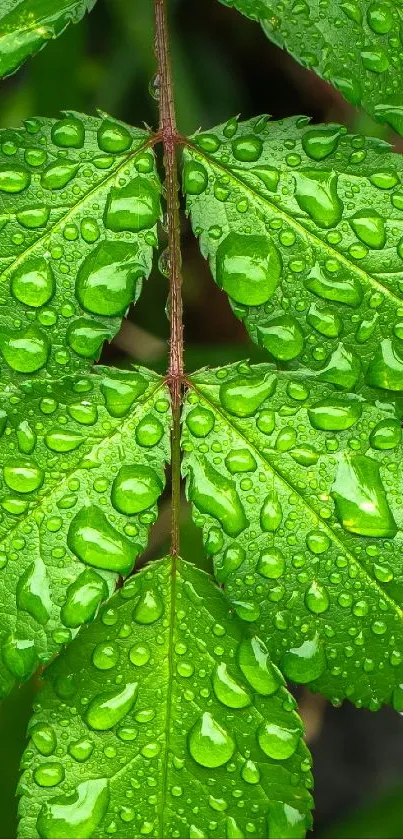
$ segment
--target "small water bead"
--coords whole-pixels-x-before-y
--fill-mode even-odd
[[[92,244],[96,242],[100,235],[100,232],[98,224],[96,220],[90,217],[84,217],[80,223],[80,232],[82,237],[87,244]]]
[[[154,417],[153,414],[149,414],[141,418],[141,419],[136,427],[135,434],[137,443],[143,447],[147,448],[151,448],[158,444],[162,438],[164,431],[163,426],[157,417]]]
[[[33,460],[18,458],[10,458],[6,463],[3,469],[3,474],[5,482],[10,489],[17,492],[26,493],[31,493],[38,489],[42,486],[44,479],[44,472]]]
[[[106,227],[115,232],[132,231],[136,232],[154,227],[160,216],[160,199],[158,189],[145,178],[138,176],[122,187],[112,187],[108,195],[104,215],[104,222]]]
[[[132,663],[140,668],[149,662],[151,655],[150,647],[146,644],[140,644],[140,643],[132,646],[129,652],[129,658]]]
[[[252,135],[246,135],[235,138],[232,142],[232,151],[236,160],[243,162],[256,162],[261,156],[263,149],[263,142],[259,137]]]
[[[77,762],[82,763],[88,760],[92,753],[94,748],[94,743],[89,739],[84,737],[79,740],[69,744],[68,752]]]
[[[131,515],[141,512],[148,509],[155,504],[161,493],[163,486],[162,481],[157,474],[154,469],[147,466],[132,464],[121,467],[112,485],[111,499],[114,506],[119,512]]]
[[[92,661],[95,667],[100,670],[108,670],[115,667],[119,659],[119,651],[117,645],[111,642],[100,642],[94,649],[92,656]]]
[[[396,448],[401,441],[402,433],[401,425],[398,419],[389,418],[380,421],[371,432],[370,437],[370,443],[373,448],[380,450],[388,450]]]
[[[32,373],[37,371],[43,367],[47,362],[50,350],[50,345],[47,338],[37,326],[34,324],[24,330],[10,334],[3,333],[0,337],[0,347],[4,358],[10,368],[18,372],[25,373]]]
[[[216,135],[212,134],[204,133],[206,134],[200,134],[195,136],[194,141],[203,151],[209,153],[214,153],[219,149],[221,145],[220,141]]]
[[[189,733],[188,738],[188,744],[190,755],[198,764],[207,768],[216,768],[225,764],[230,760],[234,753],[235,749],[235,742],[231,736],[214,718],[211,713],[205,712],[195,724]]]
[[[215,695],[220,702],[227,707],[232,708],[243,708],[251,705],[251,699],[246,691],[230,674],[225,663],[221,662],[216,668],[213,675],[213,687]]]
[[[312,638],[304,640],[300,646],[291,648],[283,654],[280,665],[282,670],[287,678],[298,683],[306,684],[318,678],[326,668],[327,664],[325,655],[322,644],[317,633]]]
[[[32,429],[27,420],[23,420],[18,426],[16,431],[19,451],[24,454],[31,454],[35,448],[37,440],[37,435]]]
[[[273,547],[274,548],[263,550],[259,558],[257,570],[260,575],[268,579],[278,579],[284,573],[285,567],[285,559],[283,554],[280,550]]]
[[[275,292],[282,273],[282,262],[280,253],[268,236],[254,235],[244,235],[232,232],[219,245],[216,256],[216,275],[218,285],[226,291],[232,299],[239,303],[249,306],[260,305],[267,302]]]
[[[34,771],[33,776],[34,780],[39,786],[46,787],[52,787],[58,785],[64,779],[65,775],[64,769],[62,765],[55,762],[49,763],[41,763]]]
[[[106,691],[99,694],[93,698],[86,712],[86,721],[91,728],[98,731],[108,731],[125,717],[133,707],[137,699],[138,683],[134,683],[130,683],[121,688]]]
[[[35,168],[41,166],[46,162],[47,158],[47,153],[45,149],[37,148],[27,148],[24,153],[24,158],[26,163]]]
[[[77,423],[84,425],[93,425],[97,422],[98,414],[97,406],[87,402],[81,402],[79,403],[72,403],[68,408],[68,413]]]
[[[85,134],[84,125],[80,119],[73,117],[67,117],[54,123],[52,127],[51,134],[52,141],[58,146],[63,147],[81,148],[84,144]]]
[[[86,568],[68,588],[66,598],[61,610],[61,619],[66,626],[74,628],[79,626],[92,620],[102,600],[106,599],[108,592],[108,588],[104,579],[94,571]]]
[[[186,419],[186,424],[193,435],[199,438],[203,438],[207,436],[214,427],[215,422],[214,415],[210,410],[201,406],[197,406],[191,410]]]
[[[258,429],[263,433],[267,435],[271,434],[275,427],[275,415],[273,410],[267,409],[261,411],[258,415],[256,423]]]
[[[156,622],[162,615],[164,611],[164,605],[157,591],[150,588],[145,590],[141,595],[133,611],[133,618],[135,622],[144,625],[149,625]]]
[[[67,539],[68,546],[73,553],[86,564],[120,573],[126,575],[132,568],[137,551],[135,546],[117,531],[108,521],[104,513],[94,505],[83,507],[70,523]]]
[[[199,195],[203,193],[207,187],[208,181],[207,171],[203,165],[193,160],[190,160],[185,163],[183,175],[184,192],[190,195]]]
[[[329,548],[330,544],[330,540],[326,534],[319,530],[316,530],[311,532],[307,535],[306,540],[307,546],[312,553],[316,555],[319,555],[325,552]]]
[[[313,581],[311,585],[306,591],[304,600],[306,606],[310,612],[316,615],[324,613],[328,610],[330,603],[328,592],[325,587],[315,581]]]
[[[379,471],[379,464],[371,458],[363,455],[354,455],[350,457],[345,456],[339,462],[336,478],[332,487],[332,495],[335,501],[336,513],[345,530],[362,536],[381,537],[392,537],[396,535],[397,527],[390,509]]]
[[[109,119],[105,119],[99,128],[97,136],[100,149],[105,152],[112,154],[118,154],[126,151],[132,146],[132,138],[130,132],[124,125]]]
[[[220,397],[220,401],[225,410],[234,415],[242,418],[253,416],[264,401],[274,393],[277,381],[276,377],[271,372],[266,374],[255,374],[247,376],[239,375],[226,381],[221,384],[219,393]]]
[[[69,325],[67,332],[67,340],[70,347],[80,356],[86,358],[95,358],[100,351],[103,343],[110,335],[109,330],[101,323],[97,323],[96,321],[84,318],[78,318]]]
[[[79,168],[79,164],[68,160],[56,160],[49,165],[44,171],[41,176],[41,184],[45,189],[54,190],[62,189],[74,178],[77,173]]]
[[[271,662],[268,651],[264,644],[256,635],[252,637],[243,639],[238,647],[237,656],[238,664],[243,674],[253,689],[261,695],[269,696],[275,693],[283,682],[283,679],[279,671]]]
[[[55,750],[57,743],[56,736],[53,728],[49,725],[45,723],[37,723],[30,731],[30,735],[35,746],[40,753],[45,756],[50,756]]]
[[[109,803],[109,790],[107,778],[101,778],[82,782],[72,793],[49,797],[42,805],[37,820],[36,826],[41,839],[79,839],[90,839],[100,822],[106,814]]]
[[[135,260],[135,250],[131,244],[119,241],[104,241],[99,244],[82,262],[78,271],[76,283],[76,295],[81,306],[86,310],[94,314],[111,316],[124,314],[127,308],[135,297],[137,287],[145,272],[143,267]]]
[[[296,750],[302,736],[302,727],[297,724],[297,717],[293,726],[292,723],[279,725],[280,724],[265,722],[258,730],[257,736],[260,747],[269,758],[276,760],[285,760],[292,756]]]

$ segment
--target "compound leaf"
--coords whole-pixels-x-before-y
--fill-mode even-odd
[[[164,487],[164,465],[169,456],[170,415],[168,394],[161,378],[146,370],[120,371],[97,366],[90,377],[64,377],[57,381],[29,381],[20,386],[9,385],[0,393],[0,429],[2,433],[0,452],[0,649],[1,653],[0,694],[4,695],[12,686],[14,681],[28,678],[41,662],[45,662],[75,634],[79,625],[92,620],[100,603],[112,590],[118,575],[127,575],[133,567],[136,557],[146,546],[148,529],[156,517],[156,502]]]
[[[96,0],[18,0],[0,0],[0,77],[6,76],[14,72],[24,63],[27,58],[41,50],[50,39],[54,39],[61,35],[70,23],[78,23],[95,5]]]
[[[349,135],[341,125],[309,126],[305,118],[293,118],[272,124],[264,117],[238,125],[236,118],[208,133],[196,135],[184,151],[184,187],[194,232],[199,236],[202,253],[209,260],[216,282],[227,292],[236,315],[243,320],[253,339],[267,349],[273,359],[282,363],[300,361],[316,372],[321,380],[351,390],[365,373],[368,385],[403,392],[403,220],[402,157],[380,140]]]
[[[403,619],[401,443],[402,402],[341,393],[309,376],[309,371],[278,372],[270,365],[243,365],[192,374],[185,412],[183,442],[188,495],[193,503],[195,521],[203,530],[207,553],[214,557],[216,576],[240,617],[252,623],[269,649],[271,657],[288,678],[321,691],[337,705],[346,697],[358,705],[376,709],[383,703],[392,703],[399,712],[403,707]]]
[[[180,560],[166,559],[136,573],[103,609],[94,623],[78,637],[48,670],[30,727],[31,739],[24,761],[25,770],[20,786],[20,839],[74,839],[99,839],[111,834],[120,839],[131,839],[146,835],[200,839],[214,835],[235,839],[251,834],[279,839],[303,839],[310,822],[310,758],[302,737],[302,724],[295,711],[295,701],[287,691],[280,673],[270,662],[265,645],[228,609],[224,596],[205,574]]]
[[[403,78],[402,69],[402,22],[400,5],[394,0],[387,2],[380,0],[331,0],[325,4],[318,0],[296,2],[291,0],[220,0],[223,4],[235,8],[246,16],[260,22],[266,34],[274,43],[290,52],[301,64],[312,69],[320,76],[330,82],[355,106],[362,106],[375,118],[390,125],[396,131],[403,135],[403,108],[401,92]]]
[[[108,117],[93,118],[70,112],[58,120],[28,119],[24,130],[0,130],[0,350],[3,361],[0,378],[3,382],[24,380],[30,375],[55,377],[89,367],[99,355],[104,341],[115,334],[130,303],[139,297],[143,278],[150,274],[153,247],[156,243],[156,224],[160,215],[160,187],[147,131],[131,128]]]

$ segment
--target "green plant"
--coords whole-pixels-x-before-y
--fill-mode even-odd
[[[312,126],[304,117],[273,123],[265,116],[241,123],[236,119],[187,139],[176,128],[165,0],[154,0],[160,122],[157,131],[134,129],[102,113],[97,119],[68,111],[56,120],[33,118],[21,129],[0,131],[1,387],[1,694],[59,654],[46,670],[30,726],[20,785],[20,837],[47,839],[154,836],[301,839],[311,823],[311,765],[295,703],[284,678],[322,692],[336,704],[346,699],[375,711],[385,702],[403,710],[403,663],[400,476],[403,375],[402,174],[401,158],[385,142],[350,134],[339,124]],[[239,0],[231,5],[262,22],[267,33],[376,116],[401,131],[398,71],[400,15],[391,3],[272,4],[269,0]],[[268,351],[268,363],[252,366],[245,362],[187,376],[183,363],[178,155],[180,151],[188,213],[214,277],[255,342]],[[164,193],[168,247],[159,264],[169,277],[170,363],[165,378],[141,368],[124,371],[94,364],[150,272]],[[27,0],[17,4],[1,3],[1,74],[7,74],[94,4],[90,2]],[[164,465],[171,461],[172,535],[169,556],[131,575],[136,557],[144,550],[164,486]],[[213,558],[216,581],[178,556],[182,471],[208,556]],[[165,177],[161,186],[154,149],[163,146]],[[122,576],[129,580],[112,594]]]

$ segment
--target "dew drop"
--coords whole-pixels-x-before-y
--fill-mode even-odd
[[[91,839],[97,827],[106,814],[109,803],[109,786],[106,778],[102,778],[81,782],[73,793],[50,798],[42,805],[36,824],[40,839]]]
[[[271,662],[268,651],[264,644],[256,635],[252,637],[242,640],[238,648],[237,654],[239,667],[250,685],[259,695],[269,696],[275,693],[283,682],[283,679],[279,671]]]
[[[225,410],[234,415],[241,418],[253,416],[265,400],[273,394],[276,386],[277,379],[271,372],[264,375],[255,374],[250,376],[245,376],[239,375],[223,383],[220,387],[220,401]]]
[[[112,187],[108,196],[104,216],[105,227],[115,232],[132,231],[136,232],[148,229],[155,225],[160,215],[160,202],[158,190],[146,178],[138,176],[122,187]]]
[[[94,571],[90,569],[85,569],[67,589],[66,599],[61,610],[61,618],[64,624],[69,627],[75,628],[92,620],[102,600],[106,599],[108,592],[108,588],[104,579]]]
[[[230,735],[214,718],[209,712],[205,712],[192,728],[188,736],[188,743],[189,751],[192,757],[198,764],[207,768],[216,768],[227,763],[233,755],[235,750],[235,743]]]
[[[226,291],[232,299],[239,303],[249,306],[256,306],[267,302],[273,295],[279,282],[282,271],[282,263],[280,253],[267,236],[253,235],[244,235],[232,232],[223,241],[218,247],[216,257],[216,273],[218,285]]]
[[[248,523],[245,512],[234,484],[210,465],[206,458],[200,457],[189,471],[190,480],[188,491],[189,498],[195,505],[200,512],[211,515],[220,522],[225,532],[230,536],[236,537],[247,527]]]
[[[27,329],[15,333],[9,334],[3,333],[0,337],[0,347],[4,358],[10,368],[18,372],[25,373],[30,373],[35,372],[42,368],[46,363],[48,359],[50,348],[49,341],[39,328],[34,325],[30,325]]]
[[[111,498],[113,505],[118,511],[127,515],[132,515],[148,509],[155,504],[161,494],[163,486],[162,481],[155,471],[151,467],[138,464],[129,464],[121,467],[112,485]]]
[[[335,503],[337,517],[346,531],[364,536],[379,537],[394,537],[397,531],[397,527],[388,503],[384,487],[380,476],[379,465],[375,460],[364,455],[344,456],[340,461],[336,477],[332,489],[332,493]]]
[[[40,307],[47,303],[53,295],[55,290],[55,282],[52,270],[47,260],[42,257],[28,259],[12,277],[11,282],[11,289],[13,294],[17,300],[31,307]]]
[[[104,513],[95,504],[81,509],[71,521],[67,537],[67,544],[71,551],[84,563],[95,567],[107,569],[125,575],[131,571],[137,551],[136,545],[132,544],[113,527],[109,523]]]
[[[110,316],[123,315],[134,298],[140,286],[140,280],[144,275],[144,268],[135,259],[135,250],[131,244],[119,241],[103,241],[84,259],[78,271],[76,283],[76,295],[81,306],[86,310],[94,314]]]
[[[99,694],[93,698],[86,712],[86,721],[91,728],[98,731],[108,731],[124,718],[131,710],[136,702],[138,690],[138,682],[130,683],[121,688],[106,691]]]
[[[304,640],[302,644],[298,647],[292,648],[285,652],[281,661],[281,669],[287,678],[297,683],[306,684],[318,678],[326,668],[326,657],[319,637],[316,633],[313,638]]]

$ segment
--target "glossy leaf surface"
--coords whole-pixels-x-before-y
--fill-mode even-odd
[[[318,0],[296,2],[287,0],[220,0],[225,5],[235,8],[248,17],[260,21],[266,34],[274,43],[290,52],[299,62],[336,86],[343,96],[355,106],[364,108],[375,118],[390,125],[398,133],[403,134],[402,65],[402,46],[401,9],[398,0],[329,0],[324,3]]]
[[[284,686],[282,676],[271,663],[263,644],[228,608],[223,595],[204,573],[179,560],[175,571],[170,557],[136,574],[102,611],[91,627],[82,633],[50,668],[31,723],[31,741],[25,756],[19,837],[50,839],[99,839],[111,834],[121,839],[145,836],[201,839],[212,835],[234,839],[250,834],[285,839],[302,839],[310,822],[310,758],[302,739],[302,724],[295,711],[295,702]]]
[[[164,487],[164,465],[169,456],[170,401],[161,379],[147,370],[120,371],[98,366],[90,377],[62,378],[59,382],[31,381],[20,387],[9,385],[0,394],[1,451],[0,490],[0,648],[1,652],[0,695],[8,692],[14,681],[28,678],[41,662],[45,662],[74,635],[79,625],[93,619],[100,603],[110,594],[118,575],[128,575],[137,556],[146,546],[149,527],[156,519],[156,502]]]
[[[401,155],[391,153],[388,145],[378,140],[350,135],[339,125],[311,126],[302,118],[270,123],[265,117],[239,125],[235,119],[211,132],[194,136],[194,146],[185,149],[184,184],[192,225],[217,282],[229,296],[236,315],[242,319],[252,338],[266,348],[273,359],[282,363],[299,361],[318,372],[322,380],[350,390],[365,376],[366,384],[403,393],[403,200]]]
[[[115,334],[130,303],[138,298],[143,280],[150,273],[153,247],[156,243],[156,226],[160,213],[160,186],[156,174],[153,152],[147,146],[150,137],[145,131],[130,128],[107,117],[92,118],[69,112],[59,120],[33,119],[26,122],[25,130],[0,130],[0,356],[1,360],[0,381],[16,381],[28,377],[58,376],[88,368],[99,355],[104,342]]]
[[[206,550],[214,559],[216,576],[240,617],[251,624],[266,644],[273,659],[288,679],[310,685],[338,703],[347,697],[354,703],[375,709],[385,702],[402,711],[403,614],[401,468],[401,401],[342,394],[304,372],[278,373],[270,365],[243,365],[192,374],[184,422],[183,447],[185,451],[184,472],[196,523],[203,528]]]
[[[6,76],[16,71],[25,61],[28,57],[36,53],[45,46],[48,41],[61,35],[68,25],[80,21],[84,15],[92,9],[95,4],[96,0],[0,0],[0,76]]]

